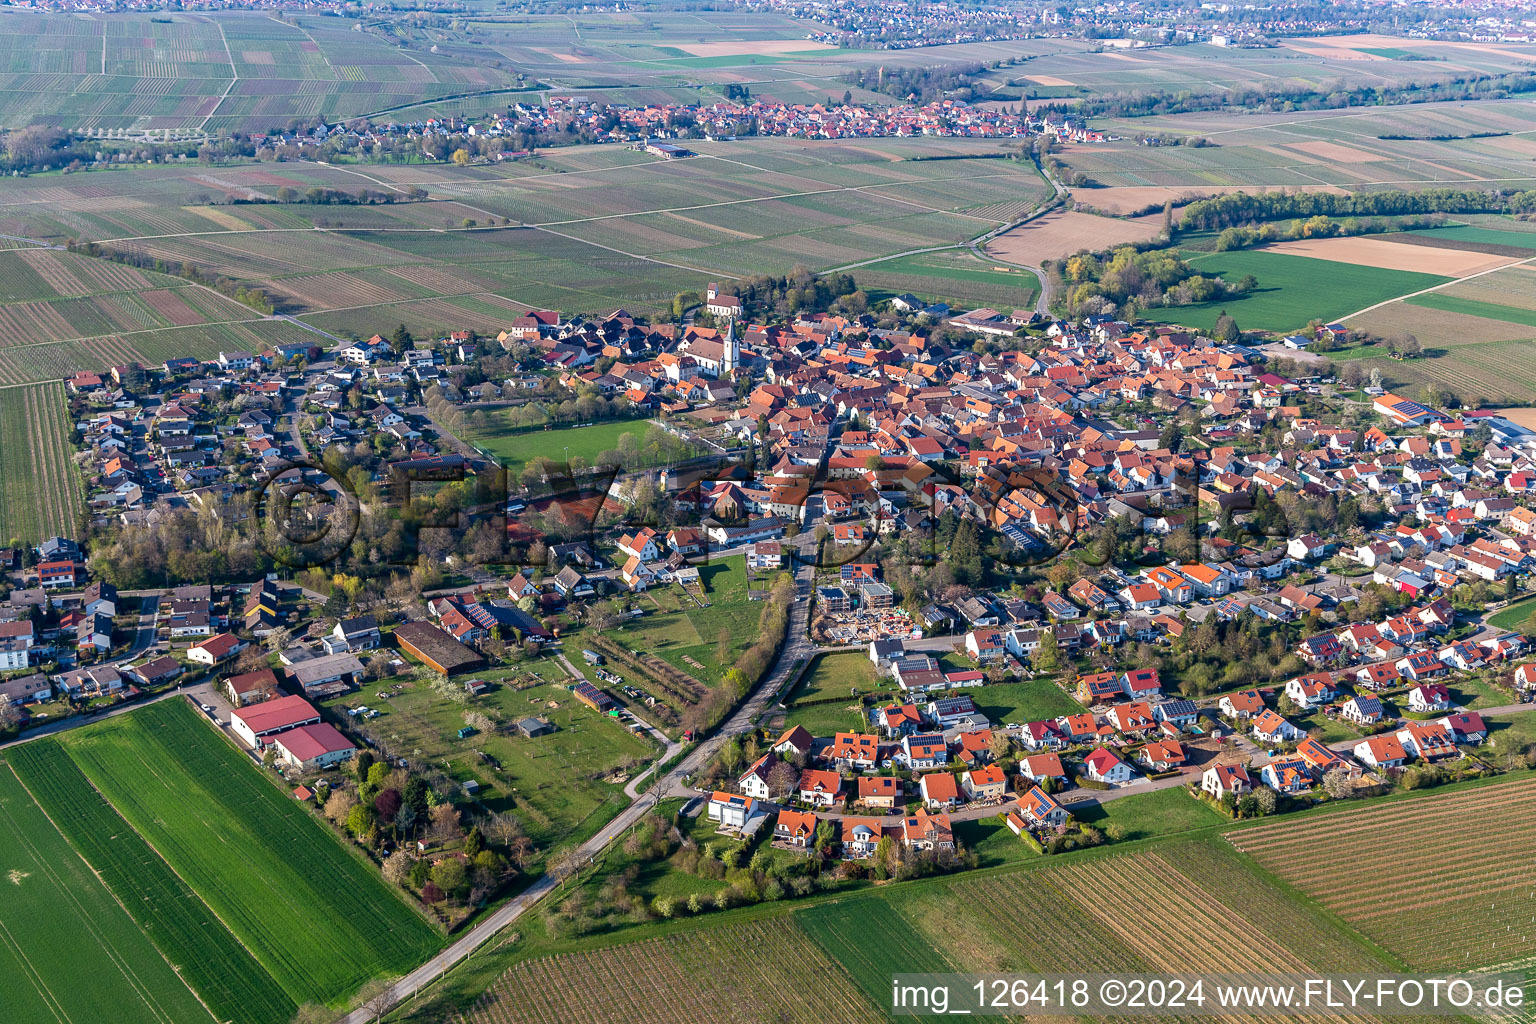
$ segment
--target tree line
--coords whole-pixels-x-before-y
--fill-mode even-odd
[[[1316,87],[1275,82],[1256,87],[1192,91],[1129,91],[1082,98],[1072,102],[1046,105],[1044,110],[1087,117],[1139,117],[1239,109],[1249,111],[1284,112],[1468,100],[1499,99],[1536,91],[1536,72],[1514,72],[1496,75],[1467,75],[1436,82],[1411,82],[1399,84]]]
[[[1347,194],[1270,192],[1254,193],[1236,192],[1196,201],[1183,208],[1179,229],[1186,231],[1220,230],[1232,226],[1293,218],[1332,217],[1394,217],[1440,213],[1528,213],[1536,211],[1536,191],[1520,191],[1437,188],[1418,191],[1390,190]]]

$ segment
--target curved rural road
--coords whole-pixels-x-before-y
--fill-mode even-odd
[[[977,259],[1009,264],[1029,271],[1037,277],[1040,287],[1034,309],[1040,313],[1049,313],[1049,281],[1041,268],[998,257],[985,251],[985,245],[993,239],[1026,223],[1053,209],[1068,197],[1068,189],[1042,171],[1042,175],[1054,188],[1053,196],[1035,207],[1022,217],[994,228],[965,242],[917,248],[830,268],[827,273],[844,272],[911,256],[963,248],[968,248]]]

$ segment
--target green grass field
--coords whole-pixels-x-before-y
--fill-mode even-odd
[[[361,859],[347,851],[329,831],[268,780],[182,701],[167,701],[72,732],[60,739],[65,751],[121,816],[230,930],[294,1001],[338,1004],[371,977],[412,969],[441,945],[437,932]]]
[[[1192,798],[1179,787],[1110,800],[1101,804],[1069,807],[1074,817],[1099,827],[1114,823],[1124,828],[1128,840],[1168,835],[1222,824],[1226,820],[1204,804]]]
[[[851,697],[851,689],[856,688],[861,694],[876,690],[893,691],[897,689],[892,679],[878,676],[868,654],[861,650],[818,655],[805,672],[800,683],[790,696],[789,703],[833,697]]]
[[[1080,713],[1085,709],[1050,679],[1037,679],[1015,683],[991,684],[962,691],[974,698],[980,710],[995,724],[1035,721]]]
[[[1536,237],[1526,231],[1508,230],[1472,224],[1459,224],[1445,227],[1420,229],[1409,233],[1430,239],[1487,244],[1525,249],[1536,255]]]
[[[840,731],[857,731],[866,730],[870,727],[864,711],[850,702],[844,703],[835,703],[795,707],[788,710],[777,729],[786,730],[799,726],[806,728],[813,736],[829,737]]]
[[[1451,280],[1437,275],[1373,268],[1259,250],[1189,255],[1189,261],[1202,275],[1222,277],[1233,282],[1250,273],[1258,280],[1258,289],[1241,298],[1188,306],[1148,310],[1148,318],[1209,330],[1224,310],[1245,330],[1259,329],[1280,331],[1300,328],[1315,317],[1330,321],[1366,307]]]
[[[1527,598],[1516,602],[1486,618],[1487,624],[1498,629],[1517,630],[1524,626],[1526,621],[1536,610],[1536,598]]]
[[[4,871],[4,898],[0,900],[0,1004],[6,1024],[54,1024],[71,1021],[114,1021],[123,1024],[210,1024],[214,1020],[151,942],[65,840],[7,767],[0,766],[0,862]]]
[[[515,476],[527,465],[538,459],[548,459],[562,464],[568,459],[581,459],[592,465],[601,453],[616,450],[621,435],[630,434],[642,446],[650,428],[646,420],[620,420],[584,426],[509,433],[494,424],[505,421],[500,410],[490,410],[493,426],[485,431],[472,434],[467,439],[495,457]]]
[[[866,897],[826,902],[795,915],[796,922],[828,955],[841,964],[870,1001],[877,1006],[890,1006],[891,971],[909,973],[939,973],[952,969],[944,955],[917,930],[909,927],[896,910],[886,900]],[[933,1022],[944,1019],[938,1016],[920,1015],[910,1019]]]
[[[296,1010],[296,1004],[196,894],[96,791],[59,743],[45,740],[27,744],[7,753],[8,760],[33,797],[168,962],[173,964],[218,1020],[243,1020],[258,1024],[284,1024]]]

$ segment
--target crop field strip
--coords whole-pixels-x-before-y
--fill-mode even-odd
[[[191,889],[111,807],[56,741],[41,739],[7,751],[6,759],[33,798],[83,859],[218,1020],[242,1020],[254,1024],[286,1024],[297,1005]]]
[[[70,734],[62,744],[90,781],[164,860],[205,902],[296,1002],[333,1002],[373,976],[410,969],[440,945],[432,927],[303,810],[278,791],[180,701],[158,703]]]
[[[694,931],[596,950],[522,961],[506,971],[461,1019],[467,1024],[606,1024],[618,1020],[644,1021],[650,1024],[824,1024],[829,1020],[874,1024],[886,1018],[826,951],[800,928],[793,914]]]
[[[1525,780],[1316,816],[1304,821],[1241,829],[1227,834],[1232,845],[1416,967],[1428,969],[1488,967],[1529,961],[1536,951],[1536,866],[1523,856],[1510,856],[1536,838],[1536,784]],[[1476,815],[1478,830],[1448,833],[1446,823]],[[1332,851],[1325,860],[1305,855],[1321,845]],[[1354,874],[1339,877],[1338,864],[1354,865]],[[1382,885],[1381,869],[1390,873],[1391,885]]]
[[[1162,307],[1146,311],[1151,319],[1209,330],[1223,310],[1231,314],[1244,329],[1288,330],[1303,327],[1308,320],[1317,316],[1329,321],[1352,314],[1361,309],[1453,280],[1439,275],[1376,268],[1254,249],[1212,253],[1186,252],[1185,257],[1202,274],[1234,280],[1245,274],[1253,274],[1259,286],[1248,295],[1189,306]]]
[[[1437,294],[1516,308],[1529,311],[1536,310],[1536,266],[1526,265],[1516,265],[1497,272],[1447,286],[1438,290]]]
[[[14,537],[25,542],[39,542],[49,536],[73,534],[82,500],[79,473],[72,460],[71,432],[62,385],[55,383],[32,386],[0,388],[0,537],[7,543]]]
[[[213,1019],[154,946],[28,795],[9,767],[0,766],[0,862],[6,870],[4,899],[0,901],[0,1003],[7,1024],[75,1024],[86,1021],[113,1021],[119,1024],[190,1024]],[[91,985],[81,984],[83,965],[89,966]]]

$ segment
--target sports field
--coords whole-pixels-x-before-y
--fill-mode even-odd
[[[267,779],[182,701],[173,699],[20,748],[12,764],[93,871],[133,915],[163,958],[182,968],[182,975],[208,1006],[238,1018],[280,1024],[297,1004],[312,1002],[339,1006],[370,977],[403,972],[429,956],[441,943],[436,931],[366,864]],[[102,843],[116,834],[121,843]]]
[[[1377,268],[1262,250],[1247,250],[1218,253],[1187,253],[1186,258],[1200,273],[1233,282],[1250,273],[1258,280],[1258,288],[1243,297],[1198,305],[1152,309],[1146,314],[1153,319],[1209,330],[1223,310],[1233,316],[1241,328],[1281,331],[1299,329],[1313,319],[1334,320],[1368,306],[1446,282],[1451,279],[1440,275]]]
[[[602,453],[616,451],[624,434],[631,435],[639,446],[643,446],[651,427],[647,420],[616,420],[587,426],[510,432],[504,428],[505,414],[502,410],[489,410],[492,424],[487,430],[468,435],[467,439],[495,457],[515,475],[534,460],[545,459],[560,463],[579,458],[590,464],[595,464]]]

